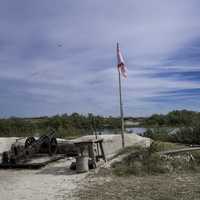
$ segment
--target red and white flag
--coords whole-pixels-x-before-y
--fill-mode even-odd
[[[119,71],[125,79],[126,77],[127,79],[127,71],[124,60],[123,56],[119,47],[119,43],[117,43],[117,66]]]

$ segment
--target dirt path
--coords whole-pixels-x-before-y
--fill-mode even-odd
[[[77,191],[78,187],[87,174],[77,174],[69,169],[69,164],[70,166],[71,161],[64,160],[60,160],[45,167],[39,170],[0,170],[0,200],[9,200],[11,199],[18,200],[63,200],[72,199],[73,194]]]

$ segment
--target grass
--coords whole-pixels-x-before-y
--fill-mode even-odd
[[[152,150],[156,152],[163,151],[171,150],[172,149],[180,149],[186,147],[185,145],[176,143],[166,142],[157,141],[153,141],[150,147],[151,149]],[[123,154],[127,154],[138,151],[142,150],[142,147],[141,146],[137,146],[133,145],[135,146],[124,147],[126,148],[120,150],[116,155],[116,157]]]
[[[189,154],[186,153],[167,158],[162,158],[158,152],[172,149],[176,149],[185,147],[184,145],[162,142],[153,142],[149,149],[145,149],[140,147],[128,147],[119,152],[119,156],[125,154],[127,155],[121,163],[116,163],[110,168],[101,168],[98,173],[90,173],[84,181],[84,183],[76,194],[77,199],[86,200],[110,200],[114,199],[121,200],[187,200],[200,200],[200,174],[196,167],[199,168],[200,164],[200,151],[196,151]],[[169,171],[166,167],[170,162],[175,170]],[[187,161],[188,155],[194,158],[189,162]]]
[[[90,177],[86,180],[83,188],[77,193],[78,199],[85,200],[94,200],[92,199],[101,200],[113,200],[111,199],[120,200],[173,200],[200,200],[200,174],[194,173],[186,173],[184,174],[168,174],[153,176],[137,177],[139,176],[119,177],[114,176],[108,177],[93,177],[95,178]]]
[[[155,149],[153,150],[157,152],[161,151],[165,151],[173,149],[178,149],[185,148],[186,146],[182,144],[167,142],[155,141],[151,144],[150,148],[151,148]]]
[[[119,155],[125,154],[127,155],[121,163],[116,163],[110,168],[101,168],[97,174],[90,174],[86,179],[77,194],[77,198],[83,200],[90,200],[94,199],[101,200],[110,200],[114,199],[121,200],[186,200],[200,200],[200,175],[199,170],[195,170],[200,167],[200,151],[196,151],[189,154],[186,153],[167,158],[162,158],[158,152],[173,149],[182,148],[186,146],[171,143],[153,142],[150,148],[146,149],[138,147],[128,147],[119,152]],[[170,171],[168,168],[170,162],[174,170]],[[188,155],[194,159],[188,162]]]
[[[126,155],[121,162],[117,162],[112,164],[113,174],[120,176],[127,176],[132,175],[143,176],[151,174],[154,175],[163,173],[188,171],[199,171],[200,161],[200,151],[193,152],[189,153],[188,152],[177,155],[165,156],[161,156],[160,152],[169,150],[174,149],[178,149],[186,147],[183,145],[173,143],[163,142],[159,142],[155,141],[157,142],[152,142],[151,146],[148,148],[134,147],[130,147],[123,150],[118,155],[125,154]]]

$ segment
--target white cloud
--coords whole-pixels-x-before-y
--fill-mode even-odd
[[[50,105],[43,109],[44,114],[50,114],[58,112],[94,112],[102,114],[118,114],[118,92],[115,50],[116,41],[119,41],[127,64],[129,76],[128,80],[123,82],[124,86],[125,111],[129,114],[143,115],[159,111],[153,102],[143,101],[143,98],[157,96],[162,92],[178,89],[199,88],[199,83],[188,80],[181,80],[175,77],[153,77],[154,74],[165,70],[170,71],[176,70],[189,71],[198,69],[197,63],[185,64],[180,65],[173,56],[199,38],[200,31],[199,18],[199,2],[195,0],[190,1],[184,0],[165,1],[155,0],[148,1],[144,0],[128,0],[125,2],[84,0],[86,1],[62,1],[56,2],[42,1],[32,1],[13,4],[0,1],[1,6],[0,11],[1,32],[0,49],[0,81],[11,80],[27,83],[24,87],[18,89],[28,96],[33,97],[37,96],[43,98],[43,103]],[[34,110],[30,110],[30,115],[40,113],[41,103],[39,105],[30,98],[30,103],[35,104]],[[167,60],[171,62],[170,66],[166,64]],[[7,115],[12,115],[12,111],[8,111]],[[19,4],[25,9],[18,9]],[[23,116],[23,103],[21,108]],[[11,95],[9,100],[13,100]]]

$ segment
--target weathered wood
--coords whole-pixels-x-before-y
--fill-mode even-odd
[[[96,164],[99,160],[101,157],[105,162],[106,160],[106,159],[102,143],[103,143],[103,139],[88,139],[90,140],[79,141],[74,143],[75,147],[77,148],[78,156],[87,156],[89,157],[90,165],[91,163],[94,167],[98,166]],[[100,148],[100,151],[97,149],[99,144]],[[87,151],[87,155],[86,153]]]
[[[100,146],[102,157],[106,163],[106,157],[104,151],[102,142],[104,141],[100,141],[99,145],[100,143]]]
[[[200,150],[200,147],[190,147],[192,148],[188,148],[176,149],[167,151],[163,151],[159,153],[162,155],[166,155],[171,154],[181,153],[185,152],[192,151]]]
[[[15,164],[9,163],[4,163],[0,164],[0,169],[38,169],[43,167],[50,163],[57,161],[64,158],[66,156],[64,155],[58,155],[60,156],[56,155],[58,156],[48,157],[49,159],[46,161],[42,162],[38,162],[24,163],[19,163]],[[40,156],[42,156],[41,154]],[[43,156],[44,158],[44,155]]]
[[[11,148],[8,152],[4,152],[2,158],[2,163],[6,164],[7,163],[13,164],[20,163],[24,163],[34,155],[41,152],[41,150],[45,153],[49,153],[49,155],[53,155],[56,152],[57,148],[57,142],[55,136],[55,132],[51,132],[50,134],[42,136],[38,139],[36,140],[35,138],[31,137],[27,138],[25,145],[20,144],[17,142],[13,144],[12,144]]]

